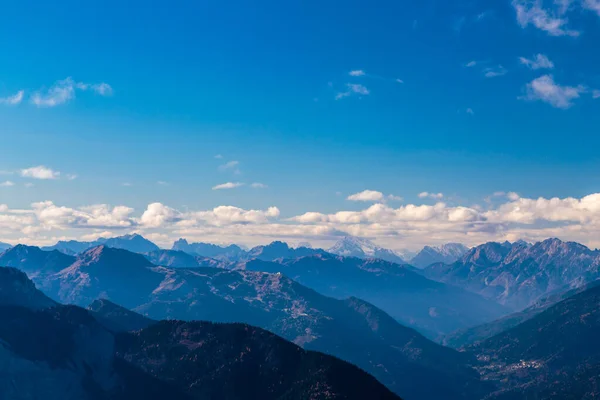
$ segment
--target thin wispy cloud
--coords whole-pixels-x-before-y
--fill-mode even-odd
[[[347,89],[346,91],[337,93],[335,99],[338,100],[354,95],[365,96],[370,94],[370,91],[364,86],[360,84],[347,83],[346,85]]]
[[[366,75],[364,74],[366,73],[362,70],[353,70],[349,72],[349,75],[354,77],[358,77]]]
[[[213,157],[216,159],[221,159],[224,157],[220,154],[218,154]]]
[[[45,166],[41,165],[40,166],[32,167],[20,170],[20,174],[22,177],[43,180],[51,180],[58,179],[60,175],[60,171],[55,171]]]
[[[133,185],[129,182],[124,182],[120,184],[122,185],[120,186],[126,187],[130,187]]]
[[[533,70],[544,69],[554,69],[554,64],[546,55],[542,54],[536,54],[533,59],[529,59],[524,57],[519,57],[520,63],[524,65]]]
[[[566,1],[556,1],[552,3],[548,3],[548,7],[545,9],[543,0],[513,0],[512,4],[516,12],[517,21],[523,29],[531,25],[547,33],[551,36],[570,36],[575,37],[580,35],[579,31],[568,28],[569,19],[565,16],[568,9],[568,3],[565,8]]]
[[[465,67],[470,68],[475,67],[478,63],[478,62],[474,60],[469,62],[464,65]]]
[[[475,113],[472,108],[467,108],[466,111],[466,113],[470,115],[474,115]]]
[[[212,186],[212,190],[221,190],[232,189],[240,187],[244,185],[244,183],[236,182],[228,182],[226,183],[220,184],[213,187]]]
[[[596,99],[600,98],[600,90],[599,90],[596,89],[592,91],[592,95],[593,99]]]
[[[58,81],[45,91],[38,91],[31,96],[31,103],[39,107],[53,107],[64,104],[75,98],[77,91],[92,91],[101,96],[110,96],[113,92],[112,87],[106,83],[92,84],[74,81],[70,76],[68,78]]]
[[[11,181],[7,181],[9,180],[5,181],[0,183],[0,187],[11,187],[15,185],[15,183]]]
[[[66,176],[67,180],[71,180],[70,181],[74,180],[78,178],[78,175],[74,174],[67,174]]]
[[[164,181],[157,181],[157,184],[161,186],[167,186],[169,185],[168,182]]]
[[[552,75],[544,75],[528,83],[525,88],[526,94],[520,98],[530,101],[541,101],[547,103],[556,108],[567,109],[574,105],[573,101],[580,98],[581,94],[586,92],[586,88],[582,85],[574,86],[563,86],[555,82]]]
[[[0,98],[0,104],[9,105],[17,105],[21,103],[24,97],[24,91],[22,90],[11,96]]]
[[[508,70],[501,65],[497,65],[499,66],[486,68],[483,71],[484,75],[486,78],[490,78],[499,77],[507,74]]]
[[[253,188],[258,189],[264,189],[269,187],[265,184],[256,182],[249,185]]]

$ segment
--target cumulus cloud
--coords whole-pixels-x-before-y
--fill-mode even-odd
[[[166,206],[160,203],[153,203],[148,206],[146,210],[142,215],[140,221],[141,225],[147,227],[151,227],[155,228],[160,227],[168,223],[173,223],[178,221],[182,218],[182,214],[176,210],[172,208]]]
[[[587,90],[582,84],[574,87],[570,86],[563,86],[556,83],[552,75],[545,75],[535,79],[526,85],[526,94],[522,99],[533,101],[542,101],[547,103],[556,108],[566,109],[571,107],[573,104],[573,100],[578,99],[582,93],[583,93]]]
[[[17,105],[21,103],[24,97],[24,92],[25,91],[21,90],[14,94],[15,95],[0,98],[0,104],[11,105]]]
[[[233,189],[244,185],[243,183],[237,182],[228,182],[226,183],[220,184],[213,187],[212,190],[216,190]]]
[[[368,190],[364,190],[364,191],[357,193],[354,194],[347,197],[347,200],[353,201],[372,202],[381,201],[384,197],[383,193],[382,193],[378,191]]]
[[[88,83],[78,82],[69,77],[58,81],[45,91],[38,91],[31,96],[31,103],[39,107],[54,107],[66,103],[76,97],[76,91],[92,91],[101,96],[112,96],[113,90],[111,86],[105,83],[92,84]]]
[[[360,84],[347,83],[346,85],[347,89],[346,91],[337,93],[335,99],[338,100],[354,95],[369,95],[370,91],[364,86]]]
[[[22,177],[35,179],[46,180],[58,179],[61,172],[52,170],[52,169],[42,165],[39,166],[32,167],[20,170],[20,174]]]
[[[591,246],[600,246],[600,192],[577,198],[533,198],[521,197],[516,192],[495,192],[496,201],[485,205],[449,205],[441,201],[431,204],[407,204],[398,206],[382,203],[390,197],[385,195],[381,201],[353,211],[341,210],[329,213],[313,210],[293,216],[282,217],[279,208],[273,206],[263,209],[246,209],[229,205],[218,206],[207,210],[179,210],[161,203],[152,203],[137,213],[131,208],[123,205],[111,206],[103,204],[79,207],[68,207],[49,201],[36,202],[26,209],[11,209],[8,205],[0,204],[0,228],[5,239],[15,243],[47,244],[60,238],[77,238],[137,232],[165,243],[181,237],[196,240],[256,244],[278,239],[296,241],[310,240],[319,246],[328,246],[340,236],[351,235],[375,238],[377,243],[393,249],[421,247],[426,244],[438,244],[457,241],[472,245],[491,240],[514,240],[520,238],[537,240],[552,236],[578,241]],[[429,193],[422,198],[431,198]]]
[[[520,63],[528,67],[533,70],[544,69],[554,69],[554,64],[546,55],[542,54],[536,54],[533,59],[528,59],[524,57],[519,57]]]

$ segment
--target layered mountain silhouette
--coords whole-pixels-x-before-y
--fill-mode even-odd
[[[244,257],[246,253],[242,248],[236,245],[222,246],[205,243],[190,243],[185,239],[180,239],[175,241],[172,247],[172,250],[180,251],[199,256],[228,261],[236,261]]]
[[[515,327],[467,348],[468,351],[476,355],[481,362],[480,369],[485,379],[498,382],[498,389],[489,397],[496,399],[588,399],[600,397],[600,346],[597,339],[600,335],[600,284],[555,304],[534,317]]]
[[[151,262],[156,265],[174,268],[189,268],[208,267],[223,268],[228,267],[230,263],[226,261],[222,261],[211,258],[201,256],[197,256],[178,250],[157,250],[143,255]]]
[[[60,241],[56,244],[52,246],[44,247],[43,250],[57,250],[67,254],[74,255],[89,249],[100,245],[104,245],[109,247],[122,249],[138,253],[147,253],[159,250],[157,245],[138,234],[132,234],[111,238],[100,238],[94,241],[89,242],[71,241]]]
[[[11,248],[13,246],[7,243],[1,242],[0,242],[0,253],[1,253]]]
[[[116,333],[106,328],[95,319],[101,314],[104,322],[120,326],[125,314],[118,306],[104,302],[95,304],[96,312],[92,313],[79,307],[54,304],[44,309],[44,294],[30,295],[35,289],[21,271],[0,269],[0,288],[27,288],[12,291],[0,297],[0,397],[8,399],[94,400],[99,399],[257,399],[328,399],[333,398],[356,399],[394,399],[398,398],[372,377],[354,366],[329,356],[304,350],[264,330],[241,324],[216,324],[205,322],[166,321],[155,323],[133,333]],[[40,301],[28,305],[33,297]]]
[[[413,268],[375,259],[364,260],[359,258],[326,256],[314,256],[281,261],[277,263],[273,263],[256,260],[237,265],[239,269],[276,273],[280,272],[298,282],[328,296],[339,298],[346,298],[352,296],[364,299],[380,308],[405,325],[414,327],[434,338],[441,334],[448,333],[461,328],[477,325],[485,321],[490,321],[506,314],[507,310],[500,305],[464,290],[427,279],[415,272]]]
[[[548,239],[531,246],[523,242],[509,243],[487,243],[472,249],[458,261],[452,264],[434,264],[424,270],[425,276],[443,282],[462,287],[517,310],[528,307],[538,300],[556,291],[565,291],[571,288],[583,285],[600,277],[600,252],[591,250],[583,245],[572,242],[563,242],[558,239]]]
[[[50,276],[40,278],[40,284],[51,297],[59,301],[85,306],[97,299],[105,299],[138,312],[152,319],[203,320],[218,322],[241,322],[267,329],[309,350],[318,350],[351,362],[366,370],[404,398],[412,399],[437,397],[454,398],[475,398],[488,391],[474,370],[468,366],[472,361],[468,356],[435,344],[415,331],[401,325],[383,311],[368,303],[355,298],[339,300],[324,296],[280,274],[239,270],[230,270],[211,268],[176,269],[155,266],[142,255],[100,245],[83,253],[68,267]],[[112,330],[136,330],[120,322]],[[384,263],[388,268],[401,268],[394,264]],[[411,273],[420,280],[427,281],[421,276]],[[433,379],[437,385],[425,384]],[[441,287],[445,285],[428,281]]]

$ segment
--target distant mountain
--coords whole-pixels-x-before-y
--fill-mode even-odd
[[[66,254],[73,255],[83,252],[91,248],[101,245],[105,245],[109,247],[127,250],[132,252],[141,253],[146,253],[160,250],[158,246],[152,242],[137,234],[133,234],[131,235],[126,235],[113,238],[100,238],[95,241],[89,242],[82,242],[73,240],[69,241],[59,241],[56,245],[43,247],[42,249],[48,251],[53,250],[57,250]]]
[[[96,299],[105,298],[127,307],[147,301],[152,291],[158,287],[164,279],[164,275],[154,270],[155,266],[142,255],[124,250],[102,245],[91,249],[79,255],[73,264],[40,283],[40,287],[47,293],[51,293],[54,298],[64,303],[74,304],[84,307]]]
[[[451,399],[476,398],[488,390],[468,364],[472,361],[465,355],[435,344],[412,329],[404,327],[371,304],[355,299],[342,301],[326,297],[291,280],[280,274],[207,268],[175,269],[155,266],[142,255],[101,246],[82,253],[71,266],[43,280],[45,290],[55,299],[84,306],[99,298],[107,299],[153,319],[206,320],[217,322],[243,322],[269,330],[307,349],[325,352],[358,365],[407,399],[434,398],[442,397]],[[276,266],[280,264],[256,260],[252,263],[265,263]],[[386,267],[399,268],[396,264],[385,263]],[[435,385],[424,384],[432,380],[439,382]],[[430,282],[438,287],[445,285]],[[427,280],[415,274],[420,280]]]
[[[449,243],[438,247],[425,246],[420,252],[409,261],[411,265],[422,269],[434,263],[442,263],[449,264],[454,262],[461,258],[470,249],[459,243]]]
[[[203,243],[188,243],[186,239],[180,239],[175,241],[173,245],[172,250],[182,251],[193,255],[211,258],[219,260],[233,261],[237,261],[246,255],[246,251],[237,245],[221,246],[213,244]]]
[[[55,250],[53,251],[44,251],[37,247],[22,245],[18,245],[11,248],[0,255],[0,266],[9,267],[15,267],[28,274],[31,279],[41,275],[42,276],[55,273],[65,268],[70,265],[75,261],[75,257],[70,256]]]
[[[470,347],[466,349],[476,355],[482,364],[480,369],[486,380],[499,382],[498,390],[489,397],[496,399],[590,399],[600,397],[600,344],[598,340],[600,333],[600,284],[560,302],[521,324],[509,330]]]
[[[99,299],[93,301],[87,308],[93,317],[104,327],[114,333],[123,332],[137,331],[148,327],[158,322],[129,310],[105,299]]]
[[[295,258],[315,255],[319,254],[323,255],[328,254],[323,250],[304,247],[292,248],[288,246],[288,244],[280,241],[276,241],[264,246],[257,246],[248,251],[245,257],[247,259],[257,259],[265,261],[271,261],[279,259],[291,259]]]
[[[37,399],[54,400],[98,400],[165,399],[186,400],[199,399],[249,400],[258,399],[272,400],[333,399],[399,399],[395,395],[362,370],[338,359],[322,354],[305,351],[266,331],[246,325],[169,321],[159,322],[134,333],[113,333],[105,328],[87,311],[78,307],[57,305],[41,311],[14,305],[12,301],[7,305],[0,296],[0,398],[15,400]],[[114,304],[103,302],[92,307],[112,321],[133,317]],[[0,270],[0,287],[18,287],[25,274]],[[18,291],[24,295],[29,299],[29,293]],[[16,303],[26,303],[23,298]]]
[[[339,241],[327,251],[330,253],[346,257],[355,257],[363,259],[375,258],[399,264],[406,264],[406,262],[397,254],[395,252],[376,245],[371,241],[367,239],[349,236],[347,236]]]
[[[573,242],[563,242],[558,239],[548,239],[531,246],[523,242],[511,243],[487,243],[469,250],[459,261],[452,264],[434,264],[424,269],[424,274],[429,278],[459,286],[482,295],[517,310],[527,307],[539,299],[558,290],[566,291],[573,287],[581,286],[600,277],[600,252],[591,250],[580,244]]]
[[[306,351],[264,330],[242,324],[219,324],[201,322],[162,321],[142,331],[118,337],[117,350],[120,356],[148,373],[186,389],[187,393],[195,399],[284,399],[296,400],[311,399],[367,399],[390,400],[399,399],[376,380],[358,368],[336,358],[319,353]]]
[[[300,258],[273,263],[256,260],[237,265],[241,269],[274,273],[281,272],[292,279],[325,295],[341,299],[353,296],[364,299],[385,311],[403,324],[410,326],[433,338],[445,333],[493,320],[507,313],[506,309],[499,305],[467,291],[427,279],[407,267],[377,259],[366,260],[350,257],[336,257],[329,255]]]
[[[1,253],[11,248],[13,246],[7,243],[1,242],[0,242],[0,253]]]

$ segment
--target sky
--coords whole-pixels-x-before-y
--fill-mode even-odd
[[[276,239],[327,247],[344,234],[363,236],[392,249],[411,249],[454,241],[472,245],[491,240],[538,240],[553,236],[600,248],[600,52],[596,51],[600,28],[600,0],[312,1],[183,1],[174,6],[164,2],[64,1],[58,4],[24,1],[3,4],[0,20],[2,55],[0,72],[0,241],[43,245],[66,239],[82,240],[138,232],[167,247],[177,238],[216,243],[264,244]]]

